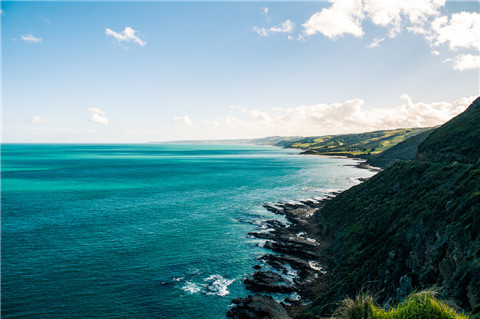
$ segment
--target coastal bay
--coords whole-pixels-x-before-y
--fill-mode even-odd
[[[257,230],[267,220],[287,221],[285,217],[268,211],[262,204],[325,197],[334,192],[359,184],[359,178],[368,178],[375,173],[353,167],[355,160],[298,155],[298,151],[267,147],[237,145],[233,146],[151,145],[53,145],[4,145],[2,152],[2,317],[9,318],[24,316],[47,318],[69,318],[80,313],[90,317],[109,318],[117,316],[179,318],[224,318],[233,300],[248,295],[243,282],[251,273],[260,256],[270,253],[261,243],[265,240],[246,235]]]

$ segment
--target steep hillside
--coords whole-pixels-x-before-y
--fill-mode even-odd
[[[432,133],[418,148],[418,159],[436,162],[443,162],[454,161],[468,163],[476,162],[480,157],[480,100],[479,96],[465,112],[454,118]]]
[[[396,145],[378,154],[375,154],[368,158],[367,162],[365,164],[376,167],[386,168],[392,166],[396,161],[401,160],[411,160],[415,159],[417,151],[418,146],[432,133],[433,129],[429,129],[418,134],[410,137],[404,141],[399,143]]]
[[[287,147],[304,149],[307,154],[330,155],[364,157],[374,154],[377,154],[415,135],[424,131],[429,130],[429,128],[412,128],[408,129],[402,129],[378,131],[356,134],[335,135],[327,136],[309,137],[289,143],[285,143],[281,146]]]
[[[461,307],[474,313],[480,313],[480,170],[479,149],[480,110],[478,98],[465,112],[436,130],[422,143],[417,156],[420,160],[398,163],[373,177],[369,180],[339,195],[328,203],[317,217],[318,227],[323,234],[334,239],[330,251],[333,260],[330,268],[334,274],[329,291],[314,302],[308,310],[313,317],[333,310],[337,302],[346,296],[354,296],[362,289],[376,292],[380,303],[397,301],[416,289],[436,286],[440,288],[442,296],[452,299]]]

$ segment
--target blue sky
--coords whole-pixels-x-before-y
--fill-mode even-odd
[[[480,42],[479,2],[401,1],[372,2],[367,0],[335,2],[6,2],[1,1],[2,81],[2,142],[140,142],[191,139],[246,138],[274,135],[313,135],[336,134],[402,127],[439,125],[462,111],[479,92]]]

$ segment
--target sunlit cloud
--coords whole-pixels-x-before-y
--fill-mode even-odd
[[[478,55],[464,54],[465,55],[460,55],[456,56],[453,60],[453,69],[456,70],[460,71],[476,69],[480,69],[480,56]]]
[[[480,14],[476,12],[462,12],[453,14],[450,20],[445,16],[440,17],[433,21],[430,38],[433,44],[437,46],[448,43],[448,45],[451,50],[455,50],[461,48],[468,48],[480,50]]]
[[[334,39],[345,34],[351,34],[357,37],[362,37],[364,33],[361,26],[361,23],[364,15],[361,1],[351,0],[334,2],[329,8],[325,8],[311,16],[302,26],[304,27],[304,33],[309,36],[320,33],[329,38]]]
[[[407,23],[411,25],[409,28],[414,32],[421,32],[423,25],[432,17],[440,15],[439,9],[445,5],[445,0],[423,1],[408,1],[386,0],[381,1],[371,0],[366,0],[364,7],[367,17],[376,25],[384,27],[388,29],[388,34],[391,39],[402,31],[402,25]]]
[[[365,108],[365,101],[361,99],[355,99],[329,104],[322,103],[313,105],[306,105],[281,109],[276,109],[275,114],[258,110],[252,110],[247,113],[250,118],[241,120],[234,117],[225,118],[225,126],[243,131],[248,130],[252,135],[257,136],[277,135],[288,136],[296,135],[311,136],[334,134],[358,133],[370,131],[389,129],[419,127],[430,127],[442,124],[463,111],[471,104],[475,97],[462,98],[452,103],[446,102],[436,102],[432,103],[414,102],[407,94],[400,97],[404,102],[397,106],[389,108]]]

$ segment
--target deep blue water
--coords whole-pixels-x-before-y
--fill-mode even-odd
[[[246,234],[257,227],[249,223],[276,217],[261,208],[263,202],[322,197],[331,189],[345,189],[357,183],[356,178],[372,176],[371,172],[350,166],[354,160],[298,155],[296,151],[256,146],[168,145],[2,145],[2,214],[1,218],[2,244],[2,318],[223,318],[233,298],[248,295],[242,283],[244,277],[251,272],[257,257],[264,253],[263,248],[255,246],[256,240],[246,238]]]

